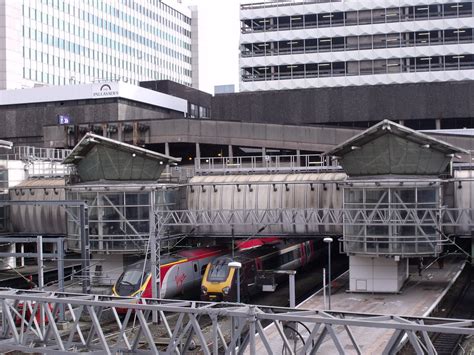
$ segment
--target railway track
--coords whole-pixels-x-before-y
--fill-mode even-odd
[[[471,266],[467,273],[468,273],[465,284],[460,294],[454,303],[454,305],[448,315],[451,318],[455,318],[474,319],[474,279],[473,281],[474,273],[474,267]],[[452,355],[457,353],[460,349],[460,345],[463,339],[463,335],[449,334],[438,334],[433,340],[433,344],[439,355]]]

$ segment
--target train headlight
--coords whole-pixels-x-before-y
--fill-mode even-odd
[[[230,287],[227,286],[223,288],[222,291],[224,295],[228,295],[230,291]]]
[[[202,284],[201,289],[202,294],[206,295],[208,291],[206,286],[203,285]]]

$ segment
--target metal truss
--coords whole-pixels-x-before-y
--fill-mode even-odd
[[[418,354],[436,354],[430,336],[435,333],[474,335],[474,320],[411,317],[343,312],[264,307],[240,304],[151,299],[143,300],[105,296],[2,289],[0,293],[2,312],[0,351],[10,351],[15,350],[28,353],[63,354],[75,352],[103,353],[184,354],[193,346],[203,354],[257,353],[257,343],[268,354],[282,353],[293,354],[312,354],[323,347],[333,353],[343,354],[348,346],[360,354],[367,331],[383,330],[392,334],[385,346],[384,354],[394,354],[403,344],[405,338]],[[66,309],[64,322],[59,321],[57,316],[60,306]],[[151,314],[156,312],[160,315],[159,324],[153,323]]]
[[[206,226],[263,226],[272,225],[276,226],[283,225],[334,226],[360,226],[373,225],[388,226],[397,225],[422,227],[422,226],[439,228],[451,226],[456,227],[474,225],[474,209],[442,208],[387,208],[367,209],[343,208],[345,209],[326,208],[314,209],[316,208],[304,209],[287,208],[289,209],[251,209],[241,210],[237,209],[229,210],[155,210],[156,222],[161,226],[172,227],[189,226],[193,227]]]

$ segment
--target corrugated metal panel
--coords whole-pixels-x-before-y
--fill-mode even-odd
[[[66,216],[64,207],[56,206],[41,206],[25,205],[21,206],[13,205],[10,208],[10,219],[14,232],[49,235],[66,235]],[[65,183],[64,179],[31,179],[22,182],[9,190],[10,199],[13,201],[61,201],[65,200]]]
[[[342,208],[342,188],[337,187],[337,182],[343,182],[347,176],[343,173],[310,173],[306,174],[241,175],[215,176],[195,176],[189,183],[194,186],[188,187],[187,194],[188,208],[196,210],[255,210],[278,209],[307,208]],[[285,227],[275,226],[265,226],[265,234],[303,234],[342,233],[342,228],[323,226],[293,225],[289,223]],[[211,227],[202,227],[199,232],[206,233],[231,233],[230,227],[222,226],[213,226]],[[237,234],[254,234],[260,226],[250,226],[246,227],[236,227],[233,231]]]

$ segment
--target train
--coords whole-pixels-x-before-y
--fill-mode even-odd
[[[183,297],[188,296],[194,293],[198,295],[201,282],[202,276],[208,263],[217,257],[227,254],[229,250],[225,247],[213,246],[211,247],[204,247],[182,250],[172,254],[162,256],[160,264],[160,274],[162,281],[160,291],[159,298],[171,298],[177,296]],[[133,264],[127,267],[117,280],[112,289],[112,294],[116,296],[124,296],[138,298],[151,298],[152,294],[151,269],[149,260],[145,260]]]
[[[241,301],[247,301],[249,297],[257,293],[262,290],[263,275],[265,275],[265,271],[278,270],[295,270],[304,266],[316,258],[321,254],[323,249],[320,241],[314,240],[307,240],[298,242],[292,241],[286,242],[280,239],[280,241],[259,246],[251,249],[241,250],[232,255],[226,255],[220,256],[211,261],[206,268],[202,278],[201,289],[201,300],[206,301],[236,301],[236,270],[228,266],[229,262],[236,261],[241,263],[240,275],[241,297]]]

